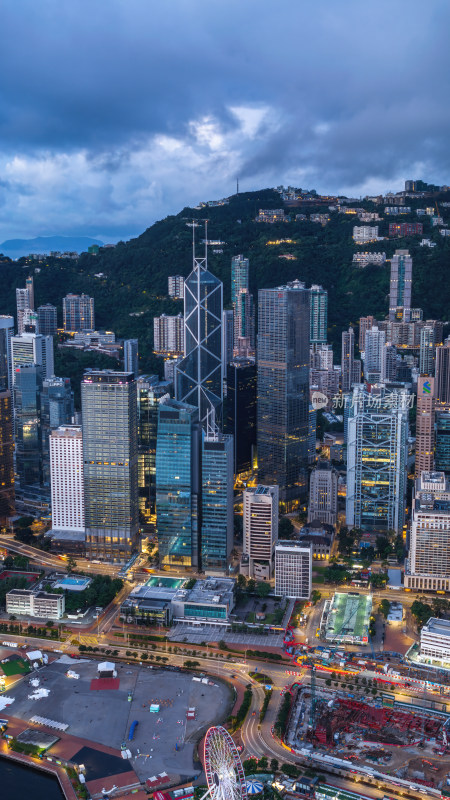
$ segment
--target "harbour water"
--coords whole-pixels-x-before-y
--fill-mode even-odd
[[[31,797],[35,800],[64,800],[64,796],[58,783],[57,779],[43,772],[27,767],[21,765],[0,757],[0,794],[1,800],[19,800],[23,798]]]

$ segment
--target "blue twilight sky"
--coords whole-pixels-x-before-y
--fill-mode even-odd
[[[450,50],[448,46],[450,3],[446,0],[282,0],[20,0],[2,0],[0,36],[0,239],[57,234],[87,234],[111,241],[139,234],[152,222],[187,205],[232,194],[238,174],[242,191],[285,183],[325,191],[355,194],[403,188],[404,179],[418,177],[438,183],[450,183]]]

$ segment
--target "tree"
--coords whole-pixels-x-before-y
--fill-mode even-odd
[[[264,756],[260,758],[258,762],[258,769],[263,770],[267,770],[268,766],[268,758],[265,756]]]
[[[390,609],[390,601],[385,598],[380,602],[379,609],[379,610],[383,616],[387,619]]]
[[[390,542],[388,537],[384,535],[376,536],[376,550],[379,554],[380,558],[385,559],[392,553],[392,546]]]
[[[287,517],[281,517],[279,521],[278,534],[280,539],[291,539],[295,531],[294,525],[291,520]]]
[[[259,597],[266,597],[270,594],[271,590],[271,587],[269,583],[265,582],[258,582],[256,589],[257,593]]]
[[[278,761],[276,758],[272,758],[270,762],[270,768],[271,772],[275,773],[278,771],[279,765]]]
[[[29,561],[27,557],[22,555],[16,555],[14,558],[13,564],[15,569],[22,570],[27,570],[29,565]]]
[[[3,564],[4,568],[8,570],[12,568],[14,563],[13,557],[11,555],[7,555],[3,562]]]
[[[252,578],[250,578],[247,582],[247,592],[250,593],[254,593],[256,588],[256,581]]]
[[[313,590],[312,594],[311,595],[311,601],[313,604],[314,606],[320,600],[322,596],[320,591],[318,590]]]
[[[77,565],[77,564],[74,558],[70,555],[66,563],[67,567],[67,571],[69,575],[76,569]]]

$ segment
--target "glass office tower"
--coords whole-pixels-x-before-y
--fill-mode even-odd
[[[251,359],[234,359],[227,367],[227,395],[225,404],[226,412],[224,420],[224,431],[233,436],[234,464],[234,474],[251,471],[253,460],[253,453],[256,448],[256,405],[257,389],[256,366],[255,361]]]
[[[41,437],[42,459],[43,481],[44,485],[50,485],[50,448],[49,439],[51,431],[63,425],[71,424],[74,412],[73,395],[69,378],[52,377],[43,380],[41,395]]]
[[[435,436],[435,470],[445,472],[448,477],[450,477],[450,411],[439,411],[436,413]]]
[[[136,381],[131,373],[117,372],[109,370],[92,370],[85,373],[81,386],[83,432],[86,544],[89,557],[109,561],[125,562],[138,547],[138,469]]]
[[[137,383],[138,425],[138,473],[139,507],[141,522],[150,522],[156,510],[156,451],[157,439],[158,405],[161,398],[165,396],[169,397],[169,391],[172,384],[168,381],[160,381],[157,375],[139,376]]]
[[[399,532],[403,530],[405,510],[405,499],[407,475],[407,458],[409,394],[407,389],[397,388],[387,391],[384,386],[372,395],[361,385],[354,388],[348,422],[346,521],[348,526],[381,533],[392,530]]]
[[[12,316],[6,315],[0,315],[0,390],[12,389],[12,365],[11,340],[14,333],[14,320]]]
[[[308,445],[310,302],[310,292],[301,281],[295,281],[284,286],[259,291],[259,313],[257,391],[257,432],[258,478],[261,484],[278,485],[280,501],[288,511],[305,499],[307,490]]]
[[[199,567],[199,535],[200,453],[200,431],[198,409],[194,406],[168,398],[162,398],[158,406],[158,423],[156,457],[156,504],[159,557],[161,564],[195,567]]]
[[[15,513],[14,500],[15,495],[14,490],[14,476],[13,453],[14,449],[13,436],[12,408],[11,393],[8,389],[0,391],[0,523],[4,525],[9,517]]]
[[[15,418],[14,422],[15,436],[16,470],[19,480],[21,489],[26,487],[40,485],[42,481],[42,460],[40,428],[40,400],[42,385],[42,367],[35,364],[16,366],[14,376],[14,400]]]
[[[194,258],[193,270],[185,281],[184,288],[184,338],[185,356],[176,367],[176,397],[178,401],[196,406],[199,410],[200,423],[205,427],[207,415],[214,409],[216,421],[220,424],[222,416],[223,385],[222,362],[222,331],[223,283],[207,270],[207,257],[202,259]]]
[[[326,343],[327,339],[328,303],[328,292],[318,285],[312,285],[310,291],[310,343]]]
[[[201,566],[203,571],[212,570],[226,571],[228,566],[233,543],[233,437],[216,432],[202,431],[202,457],[201,461],[202,481],[201,522]]]

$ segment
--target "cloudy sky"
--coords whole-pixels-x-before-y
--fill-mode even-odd
[[[450,183],[450,80],[448,39],[450,6],[449,0],[379,0],[372,4],[357,0],[41,0],[3,0],[1,13],[0,178],[0,239],[60,234],[87,234],[111,241],[139,234],[152,222],[197,201],[226,196],[234,191],[238,174],[242,191],[285,183],[325,191],[352,194],[403,188],[404,179],[418,177],[440,183]]]

